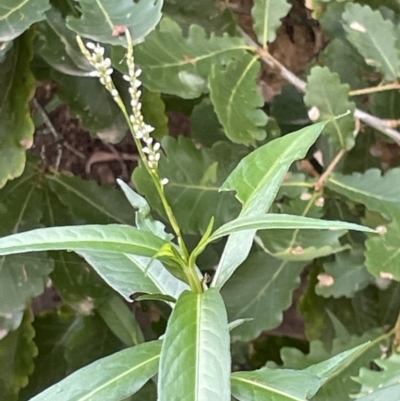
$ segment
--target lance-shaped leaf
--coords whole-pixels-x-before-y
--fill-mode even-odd
[[[373,11],[369,6],[364,6],[354,3],[347,3],[342,17],[347,24],[343,26],[346,31],[348,40],[353,44],[364,58],[367,64],[374,66],[382,73],[386,80],[393,81],[399,76],[400,70],[400,53],[397,42],[397,34],[394,25],[390,19],[384,19],[381,13],[377,10]]]
[[[211,70],[211,66],[216,63],[225,64],[232,58],[242,56],[245,52],[246,46],[241,38],[230,37],[226,35],[218,36],[212,34],[209,38],[203,28],[195,25],[191,25],[187,38],[183,36],[182,31],[178,24],[165,17],[161,22],[159,29],[149,35],[144,43],[135,46],[135,61],[144,69],[141,77],[146,88],[154,92],[173,94],[183,98],[195,98],[208,91],[207,78]],[[119,63],[124,56],[124,51],[119,54],[113,56],[115,68],[120,68]]]
[[[363,344],[320,363],[312,366],[304,370],[273,370],[265,368],[250,372],[236,372],[231,375],[232,391],[233,395],[240,401],[260,401],[264,400],[275,401],[302,401],[311,399],[325,382],[338,373],[347,365],[352,363],[357,357],[368,345]]]
[[[398,185],[400,178],[400,168],[390,170],[382,176],[380,169],[373,169],[367,170],[364,174],[356,173],[349,175],[334,174],[327,180],[327,186],[331,189],[349,198],[353,201],[364,204],[371,211],[383,212],[391,214],[391,209],[396,206],[400,197],[400,186]]]
[[[140,0],[134,2],[130,0],[120,0],[117,3],[111,0],[97,0],[94,2],[90,0],[79,0],[82,15],[79,19],[71,16],[67,17],[67,23],[68,27],[80,35],[91,39],[98,42],[107,43],[115,45],[119,45],[124,44],[124,40],[118,35],[124,31],[124,29],[128,28],[134,42],[142,40],[157,24],[161,17],[161,8],[163,4],[163,0]]]
[[[325,123],[319,123],[273,141],[259,148],[243,159],[220,188],[224,191],[236,190],[236,196],[243,205],[241,216],[252,216],[264,213],[268,210],[274,199],[281,183],[292,162],[305,156],[308,149],[318,137]],[[214,277],[212,285],[220,289],[237,268],[246,258],[250,250],[256,230],[233,234],[229,237]]]
[[[400,382],[400,354],[392,354],[388,359],[375,359],[375,364],[381,369],[378,371],[374,371],[368,368],[362,367],[358,376],[355,380],[362,385],[361,390],[358,396],[364,396],[370,394],[379,389],[391,386]]]
[[[33,95],[35,87],[35,82],[32,74],[30,70],[30,62],[32,55],[31,45],[32,35],[28,32],[15,41],[12,49],[8,51],[0,69],[0,158],[1,162],[0,177],[0,189],[9,180],[21,175],[25,166],[25,149],[32,147],[33,139],[34,126],[30,116],[29,101]]]
[[[99,399],[114,401],[121,400],[135,393],[153,376],[157,373],[161,348],[161,341],[153,341],[136,346],[119,352],[99,360],[75,372],[60,382],[52,386],[32,399],[30,401],[48,401],[57,399],[59,401],[83,401]]]
[[[312,69],[310,74],[307,79],[306,94],[304,98],[306,105],[310,108],[309,112],[309,116],[313,121],[320,120],[332,120],[324,129],[324,133],[329,136],[330,141],[337,147],[347,149],[351,149],[354,145],[354,135],[355,123],[352,114],[336,119],[334,117],[349,111],[353,112],[355,108],[355,103],[348,100],[350,88],[349,84],[341,84],[339,74],[330,72],[327,67],[321,67],[317,66]]]
[[[49,0],[2,0],[2,3],[0,7],[0,42],[11,41],[20,35],[34,23],[45,19],[45,11],[50,8]]]
[[[378,390],[361,398],[357,399],[360,401],[398,401],[399,397],[400,389],[400,384],[394,384],[394,385]]]
[[[256,371],[246,372],[236,372],[231,375],[232,395],[240,401],[260,401],[264,400],[273,401],[305,401],[315,394],[321,384],[322,380],[316,376],[305,371],[287,370],[274,370],[265,368]]]
[[[290,229],[314,229],[318,230],[322,229],[331,230],[354,230],[368,232],[375,232],[375,230],[352,223],[348,223],[340,221],[320,220],[312,218],[294,215],[278,214],[265,214],[263,215],[257,215],[240,217],[222,226],[213,233],[209,238],[207,242],[211,242],[217,239],[232,233],[249,230]]]
[[[129,254],[122,253],[98,252],[86,252],[78,252],[99,274],[108,284],[122,295],[127,301],[131,301],[131,294],[138,292],[170,295],[176,299],[182,291],[188,288],[186,284],[177,279],[157,260],[151,262],[150,258]]]
[[[210,90],[210,97],[220,122],[224,128],[226,134],[233,142],[248,145],[255,145],[256,140],[263,140],[267,134],[263,127],[267,124],[267,115],[259,108],[264,105],[264,100],[261,95],[257,91],[257,85],[256,80],[259,73],[260,67],[257,57],[246,54],[238,59],[232,61],[225,67],[219,65],[215,65],[209,78]]]
[[[258,41],[265,49],[267,46],[267,42],[273,42],[276,37],[276,30],[280,27],[282,18],[288,13],[292,6],[285,0],[255,0],[251,13],[254,21],[254,30],[257,36]]]
[[[144,256],[153,257],[157,252],[166,242],[155,236],[149,233],[143,232],[134,227],[113,224],[109,225],[91,225],[59,227],[54,227],[38,229],[23,233],[11,235],[0,239],[0,255],[5,255],[35,251],[52,250],[70,250],[78,252],[93,251],[99,252],[124,253],[134,254]]]
[[[230,387],[229,378],[231,365],[229,350],[229,330],[225,307],[219,292],[214,289],[210,289],[203,293],[199,294],[187,291],[180,296],[169,320],[161,354],[160,368],[158,386],[158,401],[170,401],[179,398],[180,401],[206,401],[213,400],[230,401]]]

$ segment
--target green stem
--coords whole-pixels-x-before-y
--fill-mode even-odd
[[[195,267],[189,264],[189,254],[180,229],[179,225],[165,196],[158,174],[149,168],[146,156],[142,149],[142,143],[135,137],[132,124],[130,120],[129,115],[124,104],[119,97],[116,101],[122,112],[126,120],[136,145],[142,162],[151,178],[162,203],[168,219],[176,236],[181,253],[181,255],[187,267],[183,269],[191,289],[194,292],[199,293],[203,292],[203,288],[196,272]]]

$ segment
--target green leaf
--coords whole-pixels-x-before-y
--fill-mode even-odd
[[[53,261],[44,253],[40,253],[37,260],[33,259],[31,263],[27,263],[31,255],[13,255],[0,257],[0,314],[4,316],[21,313],[32,298],[41,294],[45,287],[47,279],[53,268]],[[15,180],[8,182],[6,186],[0,190],[0,236],[8,233],[25,231],[34,228],[40,227],[40,222],[43,216],[43,197],[37,186],[38,172],[29,164],[22,176]],[[7,330],[7,325],[10,329],[10,322],[4,322],[6,326],[0,326],[0,329]],[[11,327],[17,328],[11,323]]]
[[[264,400],[273,401],[304,401],[310,398],[317,391],[321,384],[322,380],[316,376],[305,371],[285,370],[275,370],[265,368],[254,371],[246,372],[236,372],[231,375],[232,395],[240,401],[260,401]]]
[[[339,369],[333,373],[321,388],[313,399],[313,401],[327,401],[350,400],[349,395],[357,392],[360,386],[350,378],[359,372],[360,367],[369,365],[370,361],[380,355],[379,345],[383,340],[385,336],[376,337],[376,332],[368,332],[360,337],[352,336],[343,340],[335,339],[331,350],[327,350],[320,341],[314,341],[310,343],[310,352],[306,355],[302,354],[299,350],[291,348],[283,348],[281,351],[281,357],[284,363],[284,368],[297,369],[303,369],[308,368],[313,374],[315,367],[310,366],[324,361],[340,353],[351,349],[364,343],[369,340],[374,339],[366,344],[353,355],[347,363],[340,364]]]
[[[400,383],[400,355],[396,354],[392,354],[388,359],[377,359],[373,362],[379,367],[379,371],[375,371],[362,367],[358,377],[354,379],[362,385],[361,390],[358,396],[364,396],[370,394],[379,389],[388,387]]]
[[[45,19],[45,11],[49,9],[50,5],[48,0],[2,0],[2,3],[0,13],[0,42],[11,41],[20,35],[34,23]]]
[[[68,364],[70,371],[79,369],[95,361],[121,350],[124,346],[120,340],[107,325],[105,321],[96,312],[91,314],[86,313],[86,316],[77,316],[67,333],[67,337],[64,348],[65,348],[64,357]]]
[[[159,293],[171,296],[177,298],[181,292],[188,288],[186,284],[172,276],[169,272],[159,261],[155,260],[151,262],[150,258],[143,257],[125,253],[97,252],[90,252],[86,251],[79,254],[92,266],[107,283],[124,297],[127,301],[131,302],[131,295],[137,292],[142,293]]]
[[[383,75],[386,80],[391,81],[395,80],[399,76],[400,70],[400,53],[397,44],[397,37],[394,24],[389,20],[383,18],[382,14],[378,11],[373,11],[370,7],[352,3],[347,3],[342,17],[346,24],[344,28],[346,31],[348,40],[353,44],[364,58],[367,64],[371,65],[378,69]]]
[[[21,175],[24,169],[26,157],[25,150],[31,147],[33,142],[33,138],[34,126],[30,116],[30,112],[29,101],[33,95],[35,88],[35,82],[32,74],[30,70],[30,63],[32,56],[31,44],[32,38],[32,34],[28,32],[15,41],[11,50],[8,51],[0,69],[0,124],[1,128],[0,133],[0,158],[2,167],[0,170],[0,188],[4,186],[7,180],[15,178]]]
[[[30,320],[29,312],[26,312],[21,324],[17,330],[9,332],[5,337],[0,340],[0,387],[2,398],[6,401],[17,401],[19,391],[28,384],[28,376],[33,372],[34,366],[33,359],[37,354],[37,349],[33,341],[34,333]],[[9,398],[4,398],[7,393],[9,394]]]
[[[76,40],[76,34],[66,27],[65,21],[60,12],[53,8],[46,12],[46,21],[39,23],[36,27],[38,34],[36,45],[38,54],[52,67],[58,71],[67,75],[82,76],[86,76],[94,69],[80,50]]]
[[[145,122],[155,128],[151,135],[155,139],[159,140],[168,134],[169,130],[168,125],[168,118],[165,112],[165,105],[163,101],[159,92],[152,92],[146,89],[145,89],[141,97],[142,109],[141,109]]]
[[[373,278],[366,269],[364,262],[364,249],[353,248],[355,249],[342,252],[335,255],[335,261],[324,263],[324,269],[325,273],[318,275],[319,283],[316,287],[316,294],[325,297],[331,297],[338,298],[344,296],[349,298],[354,296],[356,292],[361,290],[371,283],[373,282]]]
[[[57,401],[82,401],[91,399],[106,400],[120,400],[133,394],[137,391],[157,372],[161,348],[161,342],[157,341],[146,343],[121,351],[97,361],[79,370],[57,384],[51,387],[35,397],[30,401],[48,401],[57,399]]]
[[[254,30],[257,36],[258,41],[262,46],[263,48],[267,48],[267,42],[273,42],[276,38],[276,32],[281,24],[281,19],[288,13],[292,6],[285,0],[255,0],[251,12],[254,22]]]
[[[211,242],[217,239],[232,233],[249,230],[276,229],[311,229],[318,230],[322,229],[331,230],[354,230],[368,232],[375,232],[375,230],[352,223],[348,223],[340,221],[320,220],[301,216],[281,214],[267,214],[265,215],[256,215],[248,217],[240,217],[222,226],[213,233],[209,238],[207,242]]]
[[[139,325],[135,318],[134,311],[130,310],[126,304],[122,300],[119,296],[113,294],[98,308],[98,312],[107,325],[120,340],[127,346],[133,346],[144,342],[144,337]]]
[[[214,107],[208,97],[202,99],[202,101],[194,107],[190,119],[191,137],[193,137],[195,141],[200,143],[207,147],[212,147],[217,142],[227,140],[217,116],[214,110]]]
[[[340,74],[339,75],[341,82],[349,84],[353,90],[368,87],[368,82],[364,76],[368,69],[368,67],[362,57],[358,53],[354,51],[354,47],[347,41],[337,38],[333,38],[319,55],[324,66],[328,67],[330,71]]]
[[[230,59],[244,54],[246,46],[241,38],[230,37],[225,34],[219,37],[213,34],[208,38],[203,28],[195,25],[191,25],[187,39],[182,34],[181,28],[175,22],[165,17],[161,22],[159,29],[149,35],[144,43],[135,46],[135,60],[143,68],[142,79],[144,86],[154,92],[169,93],[186,99],[199,97],[203,93],[208,92],[207,77],[211,70],[211,66],[215,64],[226,64]],[[115,68],[121,68],[118,64],[124,55],[124,51],[113,56]]]
[[[177,140],[171,137],[165,137],[161,143],[167,157],[161,157],[158,170],[160,177],[166,177],[169,181],[164,190],[167,199],[175,215],[181,229],[184,233],[203,234],[206,230],[212,215],[216,217],[215,226],[219,226],[237,216],[239,209],[238,203],[232,194],[218,194],[218,188],[231,170],[230,163],[227,163],[224,153],[215,155],[208,149],[196,149],[195,145],[189,138],[179,137]],[[165,217],[165,212],[153,184],[149,185],[150,177],[142,164],[134,172],[132,178],[139,192],[145,195],[152,208]],[[217,157],[222,157],[221,163]]]
[[[177,398],[178,393],[180,401],[206,401],[213,400],[230,401],[230,391],[229,376],[230,372],[229,331],[225,308],[220,294],[214,289],[210,289],[203,293],[198,294],[187,291],[180,296],[169,320],[161,354],[160,368],[158,386],[158,401],[169,401]]]
[[[400,169],[391,169],[382,176],[381,171],[377,169],[369,169],[364,174],[356,173],[349,175],[333,174],[328,180],[326,184],[329,188],[336,192],[349,198],[353,201],[364,204],[369,210],[373,211],[390,213],[390,210],[395,207],[400,197],[400,188],[397,184],[400,178]]]
[[[72,116],[80,119],[84,127],[89,130],[92,136],[96,136],[105,142],[118,143],[126,135],[127,125],[125,120],[120,110],[110,94],[100,82],[98,78],[84,77],[66,75],[56,71],[52,71],[51,76],[59,85],[58,96],[69,105],[69,110]]]
[[[27,400],[65,377],[69,372],[69,368],[64,356],[64,346],[69,334],[73,332],[74,328],[73,325],[74,317],[70,310],[60,309],[35,316],[33,327],[35,331],[35,344],[38,349],[38,354],[34,361],[35,369],[29,379],[28,385],[21,391],[20,400]]]
[[[360,401],[399,401],[400,384],[398,384],[382,389],[378,390],[370,394],[358,399]]]
[[[282,261],[272,257],[259,250],[251,253],[244,263],[238,268],[230,279],[223,287],[222,293],[228,313],[229,321],[233,321],[237,319],[248,318],[252,320],[234,329],[231,334],[233,340],[249,341],[257,337],[262,331],[276,328],[282,321],[282,312],[291,306],[293,290],[299,286],[300,282],[299,276],[305,265],[305,262],[294,262]]]
[[[267,117],[263,111],[259,108],[264,105],[264,100],[257,90],[258,88],[256,80],[259,74],[260,66],[257,57],[246,54],[237,60],[233,60],[225,67],[219,65],[215,65],[212,70],[209,80],[210,88],[210,97],[215,109],[215,111],[229,139],[236,143],[255,146],[255,141],[264,139],[266,135],[264,127],[267,123]]]
[[[393,207],[392,211],[393,221],[386,227],[381,225],[382,234],[378,236],[369,238],[366,242],[366,246],[367,250],[365,254],[366,258],[366,265],[369,272],[375,276],[384,278],[393,279],[400,281],[400,257],[399,246],[398,246],[400,238],[400,208],[394,209]]]
[[[62,174],[54,173],[46,176],[50,188],[63,205],[68,208],[74,219],[74,222],[78,224],[106,224],[117,223],[134,225],[135,222],[133,209],[122,193],[113,186],[104,184],[99,186],[94,180],[84,180],[76,176],[69,176]]]
[[[304,98],[306,105],[310,108],[309,115],[312,120],[332,120],[325,128],[324,133],[329,136],[330,142],[337,147],[349,150],[354,146],[354,137],[355,123],[352,114],[336,119],[334,117],[350,111],[354,112],[356,105],[348,100],[350,88],[349,84],[341,84],[339,75],[330,71],[327,67],[317,67],[313,67],[307,81],[306,94]]]
[[[134,42],[140,42],[157,24],[161,17],[161,8],[163,4],[163,0],[141,0],[134,2],[130,0],[121,0],[117,3],[110,0],[98,0],[94,3],[90,0],[79,0],[82,15],[79,19],[71,16],[67,17],[67,26],[78,34],[97,42],[108,43],[114,45],[120,45],[126,42],[113,31],[122,26],[128,28]]]
[[[279,187],[292,162],[305,156],[308,149],[318,137],[325,123],[319,123],[270,142],[256,150],[242,160],[224,183],[220,189],[224,191],[236,190],[236,196],[243,206],[240,216],[251,216],[258,215],[267,211],[275,198]],[[245,260],[252,245],[255,229],[251,232],[245,232],[233,234],[229,237],[214,277],[212,285],[220,289],[241,263]]]
[[[140,230],[148,232],[168,241],[172,239],[173,235],[165,232],[165,225],[157,220],[154,220],[151,214],[151,210],[149,205],[145,199],[134,191],[131,187],[118,178],[117,181],[127,199],[133,208],[137,209],[136,216],[136,225]]]
[[[137,228],[123,225],[109,224],[111,225],[92,225],[61,227],[52,227],[33,230],[25,233],[15,234],[0,239],[0,255],[6,255],[33,251],[50,250],[69,250],[82,253],[92,251],[108,253],[109,252],[118,254],[126,252],[126,253],[152,257],[166,242],[149,233],[141,232]]]
[[[235,34],[235,19],[232,12],[229,7],[223,8],[214,0],[192,0],[188,2],[185,0],[166,0],[163,9],[163,13],[176,22],[182,27],[185,33],[189,30],[190,26],[194,24],[198,25],[204,28],[207,32],[220,33],[228,32],[231,36]]]

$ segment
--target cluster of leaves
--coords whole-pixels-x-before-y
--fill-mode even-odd
[[[166,0],[114,1],[8,0],[0,9],[0,237],[0,304],[0,394],[4,400],[27,400],[49,387],[36,400],[106,399],[156,400],[157,393],[154,375],[158,374],[158,400],[230,399],[230,391],[236,400],[349,400],[356,394],[363,400],[398,400],[400,362],[395,344],[400,340],[398,317],[400,306],[400,204],[399,168],[386,166],[369,152],[379,133],[355,120],[352,113],[357,107],[386,120],[400,120],[400,94],[396,85],[400,75],[400,8],[397,1],[356,1],[314,0],[314,15],[329,43],[309,67],[305,95],[289,84],[272,100],[270,117],[260,108],[265,104],[256,84],[261,68],[260,54],[266,53],[291,5],[285,0],[254,0],[252,14],[259,47],[250,46],[237,32],[234,14],[213,0]],[[163,155],[159,164],[159,175],[170,180],[163,190],[191,252],[206,249],[197,260],[198,268],[212,275],[211,288],[200,295],[187,290],[189,284],[180,280],[169,259],[154,260],[166,246],[175,250],[165,210],[142,163],[133,172],[132,181],[142,197],[120,181],[122,190],[42,168],[40,162],[29,155],[35,128],[29,105],[37,80],[50,80],[58,84],[57,96],[94,136],[116,144],[128,129],[122,113],[97,79],[90,76],[92,69],[76,43],[75,34],[103,44],[113,63],[113,78],[124,99],[130,102],[124,82],[126,43],[117,33],[121,27],[128,28],[135,43],[135,61],[143,71],[143,114],[147,122],[155,127],[154,136],[162,141]],[[308,353],[301,352],[293,339],[286,339],[274,364],[273,350],[262,346],[263,338],[253,342],[261,333],[279,326],[306,265],[309,283],[297,305],[305,324]],[[323,130],[317,144],[325,170],[340,154],[341,160],[322,185],[299,170],[294,161],[303,158]],[[57,310],[34,316],[31,300],[53,285],[63,301]],[[178,110],[188,116],[191,123],[190,138],[168,136],[166,111]],[[133,293],[145,294],[136,303],[160,316],[159,325],[140,327],[128,304]],[[347,221],[376,229],[380,235],[351,231]],[[262,369],[231,374],[230,341],[235,365]],[[389,352],[386,359],[380,359],[383,344]],[[164,340],[154,340],[165,332],[165,320],[169,318]],[[360,97],[354,95],[363,88],[370,88]],[[212,216],[216,231],[209,233]],[[50,386],[77,370],[57,386]],[[314,120],[329,121],[309,126]]]

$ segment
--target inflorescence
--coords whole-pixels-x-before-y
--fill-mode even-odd
[[[128,69],[128,73],[122,77],[130,83],[129,92],[131,100],[130,103],[131,111],[129,114],[129,120],[134,138],[139,141],[143,141],[145,146],[142,147],[142,151],[145,156],[148,167],[154,174],[157,170],[160,157],[160,143],[153,140],[150,135],[154,128],[145,123],[141,110],[142,105],[140,100],[141,92],[141,81],[138,79],[141,73],[141,69],[135,69],[132,42],[128,31],[126,31],[128,46],[128,50],[126,58]],[[90,76],[99,77],[100,81],[111,94],[118,105],[126,110],[121,98],[111,78],[113,71],[110,58],[104,58],[104,48],[99,45],[91,42],[84,43],[78,35],[77,40],[82,52],[92,66],[96,69],[90,73]],[[160,180],[161,185],[165,185],[169,181],[166,179]]]

